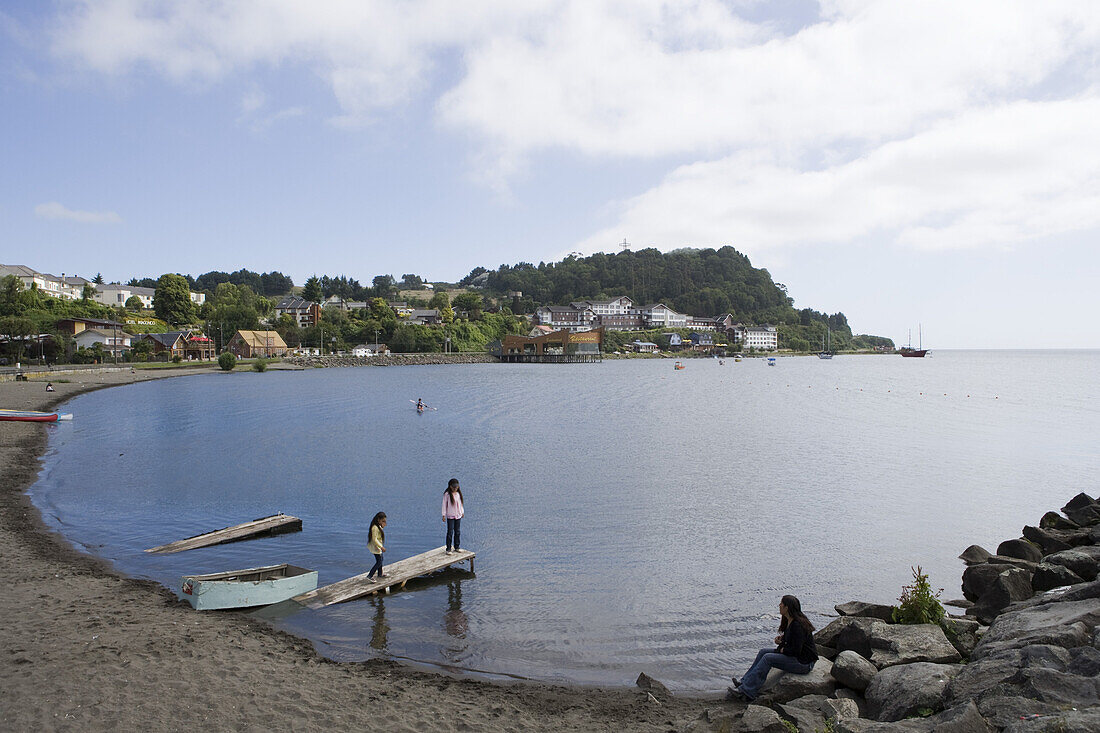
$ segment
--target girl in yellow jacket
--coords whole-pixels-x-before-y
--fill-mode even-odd
[[[384,529],[387,523],[387,518],[385,512],[378,512],[370,523],[368,548],[375,558],[375,564],[368,573],[368,580],[375,580],[375,572],[379,578],[389,577],[382,572],[383,568],[383,554],[385,550],[384,544],[385,538]]]

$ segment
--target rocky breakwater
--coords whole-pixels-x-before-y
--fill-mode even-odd
[[[486,363],[496,361],[491,355],[481,352],[439,353],[388,354],[366,357],[334,356],[286,357],[282,363],[303,367],[317,368],[338,367],[425,365]]]
[[[1100,730],[1100,501],[1079,493],[1059,513],[1047,512],[1036,527],[1024,527],[1022,535],[999,544],[996,554],[973,545],[960,556],[967,564],[962,583],[965,599],[948,603],[966,608],[965,615],[946,615],[940,624],[905,625],[894,623],[894,607],[854,601],[836,606],[839,617],[814,635],[821,657],[809,675],[786,675],[773,671],[758,700],[747,706],[731,703],[709,710],[686,727],[690,731],[878,733],[892,731],[965,733],[998,731],[1082,733]]]

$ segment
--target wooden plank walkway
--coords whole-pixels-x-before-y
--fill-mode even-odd
[[[471,573],[473,570],[475,553],[467,550],[460,550],[448,555],[445,551],[445,547],[441,546],[432,550],[383,566],[387,577],[370,581],[366,572],[294,597],[292,600],[310,608],[318,608],[355,599],[367,595],[389,590],[394,587],[403,588],[409,580],[442,569],[459,562],[469,561]]]
[[[145,550],[149,553],[168,554],[201,547],[236,541],[262,535],[274,535],[302,530],[302,519],[280,513],[279,514],[257,519],[241,524],[201,534]]]

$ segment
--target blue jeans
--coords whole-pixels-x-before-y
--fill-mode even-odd
[[[774,667],[790,673],[801,674],[807,674],[814,665],[801,662],[795,657],[776,652],[772,649],[760,649],[756,659],[741,681],[740,691],[752,700],[756,698],[769,673],[770,669]]]
[[[460,528],[461,518],[455,519],[447,518],[446,543],[447,550],[453,549],[457,550],[460,549]]]
[[[374,554],[375,560],[375,564],[368,573],[368,577],[375,577],[376,572],[380,576],[382,572],[383,564],[383,554]]]

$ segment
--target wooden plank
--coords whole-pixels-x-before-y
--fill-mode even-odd
[[[393,587],[403,588],[408,580],[445,568],[455,563],[469,561],[472,569],[475,553],[467,550],[458,550],[451,554],[446,554],[445,547],[441,546],[427,552],[386,565],[384,571],[388,577],[369,580],[366,572],[294,597],[293,600],[310,608],[318,608],[355,599],[369,594],[386,591]]]
[[[251,538],[262,535],[272,535],[302,530],[302,519],[281,513],[279,514],[257,519],[237,525],[204,533],[163,545],[147,549],[144,552],[165,554]]]

